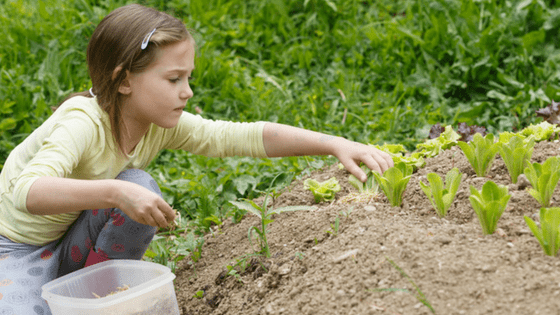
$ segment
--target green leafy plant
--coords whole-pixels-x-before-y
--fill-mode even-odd
[[[428,185],[421,181],[419,181],[422,190],[426,194],[437,213],[442,218],[445,216],[454,199],[460,184],[462,176],[458,168],[452,168],[446,175],[444,184],[440,176],[435,173],[431,173],[427,174],[429,185]]]
[[[457,144],[457,141],[462,137],[458,133],[453,130],[452,126],[449,125],[445,127],[441,126],[439,123],[431,127],[429,135],[429,140],[422,143],[416,145],[416,149],[426,157],[435,157],[444,150],[449,148]]]
[[[245,283],[244,282],[241,277],[239,273],[235,268],[235,267],[231,265],[227,265],[226,267],[227,271],[227,276],[230,276],[235,278],[238,282],[243,283]]]
[[[486,176],[487,172],[491,166],[500,147],[495,143],[493,134],[488,134],[484,137],[478,133],[473,135],[473,140],[469,142],[458,142],[458,144],[478,176],[482,177]]]
[[[309,190],[313,193],[316,203],[323,201],[333,201],[337,192],[341,191],[341,187],[335,176],[326,181],[319,182],[315,179],[309,178],[304,181],[304,188]]]
[[[531,125],[525,128],[518,133],[527,137],[533,136],[536,142],[545,141],[543,140],[548,140],[555,137],[560,131],[560,126],[552,124],[547,121],[544,121],[535,125]]]
[[[194,298],[201,299],[204,297],[204,292],[205,294],[204,290],[198,290],[198,292],[197,290],[193,296]]]
[[[382,189],[389,201],[392,206],[400,206],[402,203],[402,197],[408,183],[411,177],[413,168],[403,162],[398,162],[394,167],[390,168],[383,173],[383,176],[376,172],[372,172],[376,180],[380,185]]]
[[[202,253],[202,247],[204,243],[204,237],[195,237],[194,233],[190,231],[184,238],[184,243],[183,241],[184,246],[177,251],[178,254],[181,254],[186,256],[190,256],[191,260],[190,264],[192,264],[195,276],[196,276],[196,264],[201,257]]]
[[[329,230],[325,231],[325,232],[334,236],[337,236],[339,231],[340,223],[340,218],[337,216],[336,215],[335,222],[330,224],[331,228],[331,230]]]
[[[372,194],[376,194],[378,190],[378,185],[373,176],[369,176],[373,172],[367,166],[363,165],[361,167],[362,171],[368,175],[366,182],[362,182],[359,180],[353,175],[349,175],[348,180],[349,183],[358,190],[359,193]]]
[[[554,191],[560,178],[560,157],[554,156],[555,157],[550,157],[542,164],[537,163],[529,164],[526,166],[524,173],[533,187],[528,192],[544,207],[548,207]]]
[[[546,255],[552,256],[556,256],[560,247],[560,208],[557,207],[553,208],[541,208],[539,215],[540,229],[532,219],[527,216],[524,216],[525,221],[540,244]]]
[[[270,257],[269,245],[267,239],[267,226],[274,221],[271,217],[275,214],[292,211],[307,210],[311,210],[315,207],[305,206],[290,206],[273,209],[268,208],[269,197],[269,193],[267,192],[263,201],[262,206],[257,205],[254,201],[250,200],[238,201],[230,201],[230,203],[239,208],[259,217],[261,220],[261,224],[260,228],[255,226],[250,227],[248,231],[248,238],[251,243],[253,231],[256,233],[256,237],[259,243],[260,249],[259,253],[266,257]],[[274,179],[271,183],[268,192],[273,187]]]
[[[513,135],[507,142],[498,142],[498,148],[501,156],[508,170],[511,179],[513,183],[517,183],[518,176],[523,173],[524,169],[530,162],[534,146],[534,139],[530,138],[526,140],[521,136],[517,135]]]
[[[483,186],[481,191],[478,191],[472,184],[470,187],[471,196],[470,194],[469,199],[482,227],[484,235],[493,234],[496,228],[499,219],[503,213],[511,196],[508,193],[507,187],[503,185],[498,185],[491,181],[487,181]]]

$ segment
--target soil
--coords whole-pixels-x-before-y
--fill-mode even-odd
[[[293,205],[317,205],[316,210],[284,213],[275,216],[269,227],[268,239],[272,258],[264,260],[248,256],[256,249],[249,243],[248,228],[259,224],[258,218],[248,213],[240,223],[226,223],[206,238],[201,258],[196,265],[196,272],[185,259],[178,268],[175,284],[179,307],[183,315],[206,314],[433,314],[428,305],[438,314],[560,314],[560,258],[546,256],[524,221],[524,214],[538,220],[539,203],[528,194],[527,183],[522,180],[517,184],[512,184],[504,164],[498,154],[487,177],[478,177],[458,147],[454,147],[427,161],[425,166],[414,173],[406,189],[401,207],[391,207],[382,192],[377,198],[361,203],[315,203],[311,192],[303,188],[303,181],[308,177],[323,181],[335,176],[343,187],[337,195],[337,201],[355,190],[348,182],[348,172],[332,165],[294,182],[274,201],[274,207]],[[485,236],[469,201],[469,184],[479,189],[488,179],[508,187],[511,198],[494,234]],[[457,167],[464,174],[458,193],[446,217],[439,218],[419,185],[420,179],[427,183],[426,174],[434,172],[443,177],[453,167]],[[542,163],[549,157],[560,154],[560,144],[556,142],[540,142],[535,145],[532,161]],[[226,276],[226,266],[242,261],[247,263],[246,269],[236,268],[240,277]],[[338,216],[340,224],[337,236],[328,232]],[[553,195],[553,206],[560,205],[560,184]],[[198,290],[204,290],[204,298],[193,297]],[[426,297],[423,304],[416,288]]]

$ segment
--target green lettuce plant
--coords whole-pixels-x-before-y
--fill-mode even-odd
[[[360,192],[358,193],[367,193],[376,194],[378,190],[379,186],[377,182],[375,180],[373,176],[369,176],[373,171],[368,168],[367,166],[363,165],[362,164],[361,168],[368,176],[366,182],[362,182],[353,175],[349,175],[348,182]]]
[[[528,164],[524,171],[524,173],[532,186],[529,192],[541,205],[543,207],[549,207],[551,198],[560,178],[560,157],[554,156],[555,157],[550,157],[542,164],[536,163]]]
[[[519,132],[520,134],[527,137],[532,136],[534,137],[536,142],[539,142],[544,140],[548,140],[553,137],[555,133],[560,133],[560,126],[554,125],[546,121],[544,121],[536,125],[531,125],[525,128]]]
[[[316,203],[323,201],[333,201],[337,192],[341,191],[341,187],[338,181],[334,176],[327,181],[319,182],[317,180],[309,178],[304,181],[304,188],[309,190],[313,193]]]
[[[448,172],[445,177],[445,185],[440,176],[435,173],[431,173],[427,174],[427,178],[430,184],[428,185],[421,181],[419,183],[422,189],[429,199],[437,213],[442,219],[445,216],[455,197],[461,181],[462,175],[458,169],[459,168],[454,168]]]
[[[499,219],[503,213],[511,196],[508,193],[507,187],[503,185],[498,185],[492,181],[488,181],[483,186],[481,191],[478,191],[475,187],[471,185],[470,188],[471,195],[469,197],[472,206],[479,220],[483,230],[483,233],[487,235],[492,234],[495,230]]]
[[[540,223],[540,229],[537,225],[531,218],[524,216],[525,221],[534,235],[538,240],[546,255],[552,256],[556,256],[560,247],[560,208],[556,207],[557,208],[541,208],[539,213]]]
[[[408,183],[412,174],[413,168],[412,166],[408,165],[403,162],[395,163],[395,166],[385,171],[382,176],[376,172],[372,172],[377,182],[378,182],[389,201],[392,206],[400,206],[402,203],[402,197]]]
[[[499,142],[498,147],[501,156],[508,170],[511,179],[514,184],[517,183],[518,176],[523,173],[524,169],[530,162],[535,142],[533,137],[529,138],[525,140],[522,136],[514,135],[506,142]]]
[[[492,164],[498,151],[499,147],[497,143],[494,143],[494,138],[493,134],[488,134],[484,137],[478,133],[474,135],[473,140],[468,143],[464,142],[458,142],[458,144],[478,176],[480,177],[484,177]]]

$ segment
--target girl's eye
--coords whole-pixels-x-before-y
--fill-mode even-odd
[[[174,79],[170,79],[168,80],[172,83],[176,83],[181,79],[179,78],[175,78]]]

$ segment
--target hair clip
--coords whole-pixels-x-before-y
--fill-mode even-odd
[[[154,28],[149,34],[148,33],[142,42],[141,47],[142,51],[143,50],[147,47],[151,37],[156,30],[156,28]]]
[[[89,90],[90,95],[93,97],[95,97],[95,93],[94,95],[92,88],[93,90],[92,86]]]

